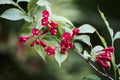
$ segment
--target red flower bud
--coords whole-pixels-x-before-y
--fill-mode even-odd
[[[57,34],[57,29],[51,28],[50,29],[50,33],[53,35]]]
[[[80,30],[78,29],[80,28],[74,28],[72,32],[73,32],[72,35],[73,36],[78,34]]]
[[[38,35],[39,33],[39,29],[37,28],[33,28],[32,31],[33,36],[34,35]]]
[[[35,42],[34,41],[30,43],[31,48],[33,45],[34,47]]]
[[[37,37],[36,42],[36,44],[40,44],[41,42]]]
[[[43,17],[47,17],[48,18],[49,17],[49,13],[48,10],[44,10],[42,13]]]
[[[64,53],[69,50],[66,48],[61,48],[60,52],[63,53]]]
[[[20,36],[19,38],[19,42],[22,43],[26,42],[30,37],[31,36]]]
[[[99,60],[98,62],[105,68],[109,68],[109,66],[107,62],[103,60]]]
[[[41,23],[44,27],[45,26],[49,24],[48,18],[44,17],[43,19],[42,17]]]
[[[41,41],[40,44],[41,46],[46,47],[47,46],[46,42]]]
[[[56,22],[51,22],[50,25],[54,28],[58,28],[58,23]]]
[[[46,51],[48,55],[55,55],[55,47],[49,46],[44,50]]]
[[[72,39],[72,37],[70,33],[69,32],[65,32],[62,34],[62,38],[68,40]]]

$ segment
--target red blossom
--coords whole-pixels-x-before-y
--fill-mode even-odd
[[[34,46],[35,42],[33,40],[30,44],[31,47]]]
[[[56,22],[51,22],[50,25],[54,28],[58,28],[58,23]]]
[[[70,33],[69,32],[65,32],[62,34],[62,38],[68,40],[72,39],[72,37]]]
[[[42,13],[43,17],[47,17],[48,19],[49,15],[49,11],[48,10],[44,10]]]
[[[73,36],[78,34],[80,30],[78,29],[80,28],[74,28],[72,32],[73,32],[72,35]]]
[[[45,26],[49,24],[48,18],[44,17],[43,19],[42,17],[41,23],[44,27]]]
[[[39,29],[37,28],[33,28],[32,31],[33,36],[34,35],[38,35],[39,33]]]
[[[51,28],[49,29],[51,34],[53,35],[57,34],[57,29]]]
[[[48,47],[44,50],[46,51],[48,55],[55,55],[55,47],[50,46],[46,46]]]
[[[19,39],[20,44],[21,43],[25,43],[31,36],[20,36]]]

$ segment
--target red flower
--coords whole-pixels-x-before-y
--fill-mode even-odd
[[[45,26],[49,24],[48,18],[44,17],[43,19],[42,17],[41,23],[44,27]]]
[[[57,29],[51,28],[50,27],[50,32],[53,36],[54,35],[57,33]]]
[[[72,37],[70,33],[69,32],[65,32],[62,34],[62,38],[68,40],[72,39]]]
[[[31,48],[33,45],[34,47],[35,42],[34,41],[30,43]]]
[[[50,25],[54,28],[58,28],[58,23],[56,22],[51,22]]]
[[[20,36],[19,38],[19,42],[22,43],[26,42],[31,36]]]
[[[102,50],[96,52],[100,52],[101,53],[97,54],[95,58],[96,58],[96,62],[97,60],[104,68],[108,68],[109,66],[110,65],[106,62],[109,62],[111,59],[111,54],[114,50],[114,47],[110,46],[110,47],[102,49]]]
[[[33,36],[34,35],[38,35],[39,33],[39,29],[37,28],[33,28],[32,31]]]
[[[61,48],[60,52],[63,53],[64,53],[69,50],[66,48]]]
[[[40,44],[41,46],[46,47],[47,46],[46,42],[41,41]]]
[[[73,36],[78,34],[80,30],[78,29],[80,28],[74,28],[72,32],[73,32],[72,35]]]
[[[44,50],[46,51],[48,55],[55,55],[55,47],[49,46]]]
[[[43,17],[47,17],[48,18],[49,17],[49,13],[48,10],[44,10],[42,13]]]

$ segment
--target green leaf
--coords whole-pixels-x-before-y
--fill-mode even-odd
[[[17,3],[22,2],[29,2],[31,0],[17,0]]]
[[[79,27],[80,31],[79,33],[94,33],[96,31],[95,28],[88,24],[85,24]]]
[[[57,21],[62,23],[66,23],[71,25],[73,28],[74,26],[70,20],[64,17],[55,15],[56,14],[52,14],[51,17],[52,20]]]
[[[114,33],[112,29],[111,27],[110,29],[110,26],[103,12],[98,8],[99,14],[100,12],[101,18],[102,18],[104,22],[107,27],[110,34],[111,38],[113,38]]]
[[[85,50],[83,53],[83,55],[85,59],[89,59],[91,57],[87,51]]]
[[[98,76],[94,74],[90,74],[90,75],[84,77],[83,80],[101,80]]]
[[[116,33],[114,37],[114,40],[119,39],[120,39],[120,31]]]
[[[11,0],[0,0],[0,4],[13,4],[15,3]]]
[[[61,63],[62,63],[67,59],[68,53],[63,53],[65,54],[60,53],[60,50],[58,48],[55,55],[55,58],[61,68]]]
[[[38,0],[30,0],[27,7],[28,11],[34,8]]]
[[[91,53],[90,53],[93,58],[93,62],[95,58],[95,56],[97,52],[98,51],[103,49],[103,47],[99,45],[95,46],[91,51]]]
[[[42,6],[49,6],[51,4],[47,1],[49,0],[38,0],[37,5]]]
[[[44,48],[39,45],[35,44],[34,47],[36,51],[42,58],[45,62],[47,62],[45,58],[46,57],[46,53],[44,49]]]
[[[77,42],[75,42],[74,45],[76,49],[80,52],[82,52],[83,48],[81,44]]]
[[[18,9],[14,8],[12,8],[7,10],[1,15],[0,16],[2,18],[4,18],[10,20],[18,20],[23,19],[25,15],[24,14],[23,12]]]
[[[79,40],[85,43],[90,46],[91,45],[90,38],[88,35],[79,35],[77,36],[73,39],[78,40]]]

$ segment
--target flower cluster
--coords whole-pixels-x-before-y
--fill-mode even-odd
[[[64,53],[67,51],[69,51],[67,50],[73,48],[73,42],[70,42],[70,41],[73,37],[79,33],[79,29],[78,28],[74,28],[72,32],[72,36],[69,32],[64,32],[62,35],[62,39],[60,43],[60,45],[61,51],[59,52]]]
[[[104,68],[109,68],[109,64],[108,63],[111,59],[111,54],[114,50],[114,47],[110,46],[110,47],[102,49],[103,50],[98,51],[99,54],[96,55],[96,61],[100,63]]]
[[[38,28],[33,28],[32,31],[32,35],[25,36],[21,36],[19,37],[19,41],[20,43],[24,43],[29,39],[33,37],[37,37],[36,36],[38,37],[40,32]],[[46,47],[46,43],[42,41],[37,38],[34,39],[36,40],[33,40],[30,44],[31,47],[34,46],[35,42],[37,45],[40,45],[44,47]]]
[[[49,12],[46,10],[45,9],[42,13],[43,19],[42,17],[41,22],[42,26],[48,26],[48,29],[52,35],[58,34],[57,33],[58,23],[56,22],[50,22],[49,19]]]

